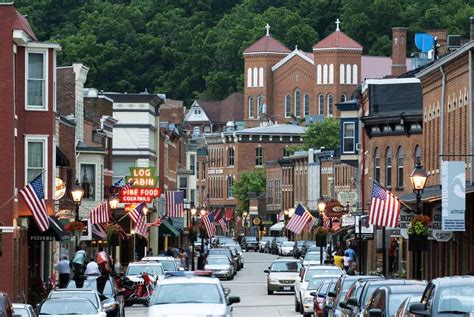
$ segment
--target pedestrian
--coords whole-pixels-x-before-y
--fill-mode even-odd
[[[186,261],[187,257],[186,253],[185,253],[183,248],[181,248],[180,247],[179,252],[178,258],[180,259],[182,267],[186,269],[187,267],[187,263],[186,265],[187,259]]]
[[[179,254],[179,250],[177,246],[175,244],[172,250],[172,255],[174,258],[178,258]]]
[[[350,245],[348,245],[348,247],[345,251],[345,255],[349,256],[351,262],[357,261],[356,260],[356,252],[352,249]]]
[[[86,269],[84,275],[100,275],[100,273],[98,265],[95,261],[92,261],[87,264]]]
[[[67,258],[67,256],[63,256],[61,261],[56,265],[56,268],[59,274],[59,288],[66,288],[70,278],[70,271],[69,262]]]
[[[173,257],[173,252],[171,247],[168,247],[166,252],[166,256],[171,257]]]
[[[334,256],[334,264],[338,267],[342,269],[344,268],[343,262],[343,258],[342,253],[340,250],[337,250],[336,254]]]
[[[349,269],[350,263],[351,265],[350,257],[346,254],[344,254],[343,259],[343,266],[345,271],[347,272]]]
[[[350,265],[350,266],[346,273],[348,275],[358,275],[357,267],[357,263],[356,262],[352,262]]]

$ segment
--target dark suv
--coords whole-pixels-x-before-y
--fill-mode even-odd
[[[244,237],[242,245],[242,248],[246,250],[248,252],[249,250],[253,250],[256,252],[258,251],[259,247],[257,238],[252,236],[247,236],[249,237]]]

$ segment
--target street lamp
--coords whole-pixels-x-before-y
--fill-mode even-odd
[[[201,223],[200,229],[201,241],[201,246],[200,255],[198,259],[198,270],[200,269],[204,269],[205,250],[204,249],[204,230],[202,226],[202,221]],[[205,209],[201,209],[200,211],[201,219],[207,214],[207,211]]]
[[[426,182],[428,176],[426,172],[423,168],[419,161],[417,163],[415,168],[410,175],[410,179],[412,186],[413,191],[416,195],[416,213],[417,215],[421,214],[421,196],[425,188]],[[415,279],[422,279],[421,268],[421,250],[414,250],[414,265]]]
[[[248,214],[245,210],[242,214],[243,219],[244,235],[245,236],[247,236],[246,227],[247,220]]]
[[[320,218],[322,221],[323,214],[326,208],[326,203],[323,197],[321,196],[317,204]],[[324,245],[320,244],[320,263],[322,266],[323,262],[323,246]],[[322,222],[321,220],[321,224],[322,226]]]
[[[74,185],[72,186],[71,193],[75,206],[75,221],[79,221],[79,207],[81,203],[82,198],[84,194],[84,190],[83,189],[80,185],[77,179]]]
[[[109,205],[111,209],[117,209],[119,204],[120,200],[117,196],[114,196],[109,199]]]
[[[197,209],[193,207],[190,211],[191,215],[192,225],[192,231],[193,229],[192,236],[192,255],[191,268],[193,272],[195,269],[195,247],[194,243],[196,239],[194,228],[195,224],[195,216],[197,212]]]
[[[133,234],[133,256],[132,254],[133,258],[133,261],[135,261],[135,251],[136,253],[135,246],[135,231],[133,228],[130,232],[132,236]]]

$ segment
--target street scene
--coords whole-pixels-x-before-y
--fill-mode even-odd
[[[0,136],[2,189],[0,193],[0,317],[75,316],[117,317],[150,316],[298,316],[335,317],[474,316],[474,54],[474,7],[471,0],[358,1],[286,0],[161,0],[41,0],[0,1]]]

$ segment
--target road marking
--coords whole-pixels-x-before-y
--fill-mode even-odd
[[[235,282],[237,283],[233,283],[225,282],[227,283],[223,283],[223,284],[231,286],[237,286],[235,285],[244,286],[265,286],[268,284],[264,283],[241,283]]]
[[[260,305],[233,305],[234,309],[241,308],[248,308],[265,307],[290,307],[294,305],[295,304],[284,304],[274,305],[268,304],[266,305],[262,304]]]

